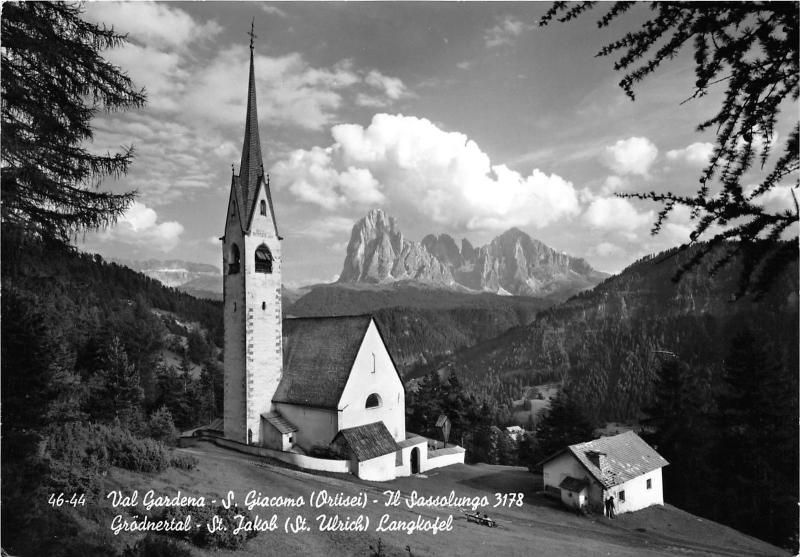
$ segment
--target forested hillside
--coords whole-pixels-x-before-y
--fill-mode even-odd
[[[584,440],[594,428],[608,421],[638,420],[645,425],[646,437],[671,464],[664,469],[665,500],[691,512],[716,520],[785,547],[797,547],[798,437],[798,317],[797,268],[791,268],[775,279],[771,290],[760,299],[735,299],[739,269],[736,264],[715,275],[710,273],[713,262],[707,260],[676,285],[671,279],[683,260],[693,252],[672,251],[638,261],[617,276],[559,306],[541,312],[534,321],[428,367],[454,371],[471,395],[484,398],[500,417],[523,386],[557,380],[563,386],[552,411],[537,427],[535,436],[520,446],[520,458],[532,466],[557,448]]]
[[[574,297],[565,303],[539,313],[533,322],[460,352],[445,360],[417,370],[416,374],[421,375],[436,367],[446,367],[456,371],[470,390],[503,398],[515,393],[507,387],[557,380],[571,385],[574,394],[595,421],[635,418],[652,397],[655,375],[665,355],[674,355],[692,366],[707,366],[720,363],[740,325],[749,324],[759,329],[773,344],[777,355],[789,369],[797,369],[797,270],[784,274],[770,293],[758,300],[749,298],[733,300],[737,287],[738,270],[735,265],[711,276],[712,260],[707,260],[676,284],[671,280],[680,264],[693,254],[676,250],[644,258],[591,290]]]
[[[303,316],[373,314],[379,323],[402,374],[409,376],[414,368],[480,342],[497,336],[511,328],[529,323],[539,311],[553,305],[552,301],[534,298],[502,296],[491,294],[469,294],[417,286],[410,284],[398,284],[388,287],[364,287],[356,288],[339,285],[322,285],[316,287],[293,303],[284,307],[284,315]]]
[[[4,428],[3,443],[3,501],[18,510],[4,518],[4,546],[16,549],[18,554],[54,554],[61,542],[80,532],[69,513],[54,512],[47,504],[48,493],[61,491],[96,496],[100,479],[112,465],[137,471],[156,472],[171,466],[191,468],[195,461],[174,455],[167,447],[176,441],[177,430],[206,423],[221,412],[223,381],[221,356],[222,304],[196,299],[115,263],[106,263],[98,256],[78,253],[60,246],[45,249],[44,244],[31,242],[21,251],[10,245],[3,255],[2,388]],[[47,536],[23,535],[34,519]],[[170,366],[163,358],[168,353],[177,356],[178,362]]]

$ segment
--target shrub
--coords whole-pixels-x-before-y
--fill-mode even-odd
[[[167,450],[163,443],[150,439],[144,439],[136,437],[127,430],[119,427],[111,427],[99,426],[105,429],[105,438],[109,453],[111,464],[126,469],[139,472],[159,472],[167,468],[169,464]]]
[[[73,422],[50,428],[43,449],[44,455],[50,459],[52,481],[66,488],[71,486],[79,490],[87,478],[94,478],[105,473],[110,465],[116,466],[139,472],[158,472],[164,470],[169,464],[167,449],[163,444],[155,440],[139,438],[119,425],[110,426]]]
[[[174,518],[182,521],[187,514],[191,514],[193,524],[198,524],[202,527],[192,529],[188,532],[170,531],[170,535],[189,541],[198,547],[216,549],[227,549],[236,550],[242,548],[248,540],[256,536],[258,532],[253,530],[233,533],[239,525],[239,521],[235,517],[241,514],[244,523],[254,518],[247,509],[239,507],[232,507],[227,509],[221,505],[204,507],[166,507],[158,519],[167,520]],[[204,526],[211,523],[214,516],[218,517],[225,528],[212,533]]]
[[[196,457],[185,453],[173,453],[170,457],[170,466],[184,470],[192,470],[196,468],[199,461]]]
[[[172,446],[176,444],[178,436],[178,432],[175,427],[172,415],[170,411],[166,406],[163,406],[151,415],[146,427],[146,432],[148,436],[156,440]]]

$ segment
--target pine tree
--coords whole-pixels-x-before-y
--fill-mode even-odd
[[[124,37],[109,29],[83,21],[81,4],[60,2],[8,2],[2,10],[2,171],[2,230],[5,259],[14,254],[8,247],[33,239],[67,246],[77,232],[109,225],[123,213],[135,196],[134,192],[118,194],[97,190],[103,176],[117,176],[126,172],[133,157],[133,147],[114,154],[95,155],[86,148],[93,138],[92,120],[99,112],[139,108],[145,104],[144,90],[135,90],[130,79],[115,66],[103,59],[100,51],[123,44]]]
[[[726,480],[717,487],[730,503],[725,508],[725,519],[738,528],[787,547],[796,530],[798,516],[795,498],[798,490],[797,370],[784,367],[771,343],[749,327],[744,327],[733,339],[725,365],[725,389],[719,397],[719,414],[720,440],[717,446],[717,464]]]
[[[594,438],[593,426],[587,417],[585,411],[572,395],[570,389],[567,385],[560,392],[556,398],[552,401],[551,406],[547,414],[541,421],[536,430],[536,460],[539,461],[572,444],[588,441]]]
[[[619,84],[632,100],[635,85],[654,72],[666,61],[673,59],[685,45],[693,45],[696,80],[692,98],[702,97],[716,84],[725,83],[724,99],[717,114],[698,124],[698,131],[716,129],[716,144],[709,163],[701,175],[699,189],[694,196],[668,193],[626,194],[622,196],[656,201],[664,204],[652,229],[657,234],[675,206],[690,207],[695,224],[691,239],[694,244],[705,232],[713,235],[680,270],[679,277],[721,246],[726,254],[714,264],[713,271],[732,261],[737,254],[744,254],[744,264],[740,279],[740,293],[766,291],[779,271],[798,259],[797,242],[781,242],[786,232],[794,235],[800,212],[796,197],[793,209],[771,211],[764,207],[765,193],[786,182],[800,185],[797,175],[800,166],[799,127],[795,103],[800,95],[800,15],[794,2],[651,2],[650,8],[654,15],[636,31],[630,32],[602,48],[596,56],[620,55],[613,68],[627,72]],[[792,111],[792,129],[785,141],[783,151],[758,185],[750,191],[743,181],[755,162],[764,170],[771,155],[778,115],[783,107]],[[580,3],[556,2],[540,20],[540,25],[547,25],[554,19],[565,23],[596,7],[597,2],[585,1]],[[637,6],[637,2],[619,1],[613,3],[598,21],[598,27],[607,27]]]
[[[140,425],[144,393],[141,386],[139,373],[135,366],[129,362],[127,355],[120,339],[114,336],[100,355],[100,369],[97,373],[98,387],[91,403],[91,411],[94,416],[103,421],[119,420],[123,425],[136,428]]]
[[[677,357],[668,356],[662,363],[656,377],[653,404],[644,410],[650,417],[645,424],[655,430],[644,438],[671,463],[664,471],[665,481],[670,487],[667,497],[669,501],[688,510],[696,512],[709,507],[707,502],[716,500],[713,494],[715,487],[707,478],[715,476],[711,464],[711,451],[718,437],[718,432],[714,429],[713,418],[715,411],[710,369],[706,367],[691,367]]]

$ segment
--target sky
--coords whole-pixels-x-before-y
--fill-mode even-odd
[[[613,69],[614,57],[594,57],[601,47],[641,24],[650,12],[643,5],[605,29],[596,28],[602,9],[567,24],[535,25],[551,3],[457,2],[374,3],[360,2],[89,2],[84,17],[128,34],[128,43],[103,54],[146,90],[149,104],[140,110],[97,115],[92,149],[105,154],[133,144],[136,158],[128,175],[102,184],[111,191],[138,190],[138,199],[114,227],[85,235],[81,249],[123,259],[177,259],[221,265],[221,244],[232,171],[238,172],[244,130],[251,21],[255,18],[255,68],[262,153],[270,177],[277,222],[283,238],[284,283],[292,285],[334,281],[341,269],[353,223],[376,207],[397,218],[405,238],[418,241],[428,234],[446,233],[480,246],[514,225],[553,248],[584,259],[599,270],[616,273],[640,257],[686,242],[693,225],[687,211],[676,211],[658,236],[649,234],[660,206],[651,202],[618,198],[616,192],[694,192],[715,140],[712,132],[697,133],[696,124],[716,114],[723,89],[686,103],[694,82],[691,52],[675,58],[638,86],[632,102],[617,85],[623,75]],[[788,188],[777,188],[765,202],[782,206],[791,200]],[[781,123],[777,140],[787,136]]]

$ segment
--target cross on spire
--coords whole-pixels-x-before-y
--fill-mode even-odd
[[[254,16],[251,22],[251,30],[246,34],[250,36],[250,46],[251,52],[254,48],[254,39],[258,37],[254,33]]]

